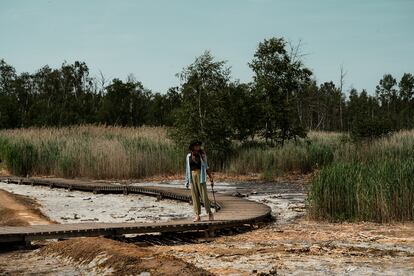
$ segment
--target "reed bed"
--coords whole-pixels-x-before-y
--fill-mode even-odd
[[[374,221],[379,222],[402,221],[414,221],[414,131],[403,131],[388,137],[367,143],[347,144],[337,149],[335,162],[322,168],[312,181],[309,194],[309,215],[315,219],[325,219],[333,221]]]
[[[6,130],[0,131],[0,158],[4,159],[9,170],[15,175],[52,175],[66,177],[118,178],[140,178],[150,176],[182,173],[184,164],[185,148],[178,148],[168,137],[168,129],[160,127],[125,128],[121,127],[87,125],[61,128],[37,128]],[[233,174],[259,173],[266,179],[271,179],[276,176],[290,171],[308,172],[333,161],[333,151],[331,146],[337,139],[335,133],[324,134],[312,133],[310,140],[303,140],[288,143],[283,147],[269,147],[262,143],[235,146],[234,150],[228,155],[224,166],[220,166],[220,170]],[[217,170],[217,158],[211,157],[211,166]]]
[[[259,173],[268,180],[285,173],[294,171],[304,173],[316,171],[309,188],[308,208],[310,216],[315,219],[338,221],[376,221],[381,222],[414,220],[414,131],[403,131],[378,140],[356,143],[351,141],[347,135],[335,133],[310,132],[307,139],[287,142],[283,147],[270,147],[260,141],[244,144],[234,143],[234,147],[221,168],[224,173],[235,174]],[[177,147],[168,137],[166,128],[152,127],[129,128],[100,126],[76,126],[63,128],[37,128],[0,131],[0,158],[6,165],[10,172],[17,175],[52,175],[64,177],[84,177],[106,179],[121,179],[140,178],[157,175],[183,174],[186,149]],[[211,157],[212,163],[214,168],[214,157]]]
[[[95,126],[78,126],[63,128],[38,128],[0,131],[0,155],[5,161],[7,168],[15,175],[52,175],[64,177],[85,177],[106,179],[111,178],[121,179],[126,178],[140,178],[155,175],[161,175],[174,174],[182,171],[183,158],[184,152],[176,147],[167,137],[165,128],[148,127],[134,128]]]
[[[327,145],[314,141],[298,141],[286,143],[283,147],[254,146],[242,147],[235,150],[233,155],[228,164],[226,171],[233,174],[260,173],[265,180],[270,180],[275,177],[290,172],[308,173],[314,170],[332,162],[334,158],[334,149]]]
[[[414,183],[412,180],[414,176],[414,160],[387,159],[389,160],[381,160],[368,163],[359,163],[355,162],[347,163],[337,163],[325,168],[317,175],[312,184],[309,199],[311,204],[309,209],[311,217],[318,219],[327,219],[333,221],[374,221],[379,222],[402,221],[414,220]]]

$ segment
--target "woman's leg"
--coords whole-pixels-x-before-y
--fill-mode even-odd
[[[201,195],[204,205],[205,209],[208,214],[211,214],[210,201],[208,197],[207,186],[207,184],[205,183],[200,183],[200,191]]]
[[[193,204],[194,213],[197,215],[200,215],[201,211],[200,198],[200,190],[199,175],[198,171],[192,171],[192,179],[191,192]]]

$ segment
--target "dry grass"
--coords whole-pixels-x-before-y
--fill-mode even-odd
[[[154,127],[129,128],[98,126],[77,126],[64,128],[35,128],[0,131],[0,154],[6,162],[8,168],[13,174],[24,175],[28,174],[39,175],[52,175],[64,177],[85,177],[106,179],[111,178],[121,179],[126,178],[140,178],[148,176],[176,173],[183,171],[182,162],[184,151],[178,149],[166,135],[167,129]]]
[[[29,128],[21,129],[1,130],[0,132],[1,136],[18,137],[29,140],[49,140],[80,136],[93,137],[111,137],[122,136],[132,138],[139,138],[148,139],[157,142],[161,142],[171,144],[172,142],[167,135],[167,129],[163,127],[151,127],[145,126],[137,128],[131,127],[103,126],[85,125],[75,126],[60,128],[47,127],[41,128]]]
[[[2,155],[10,172],[19,175],[52,175],[60,177],[85,177],[99,179],[120,179],[145,178],[157,176],[182,175],[184,168],[184,158],[186,149],[178,148],[167,136],[168,129],[160,127],[146,127],[134,128],[98,126],[87,125],[61,128],[36,128],[9,130],[0,131],[0,160]],[[261,144],[251,146],[237,145],[234,152],[229,156],[222,171],[231,175],[238,175],[261,174],[263,179],[270,180],[292,171],[297,172],[307,173],[332,160],[333,154],[331,147],[338,139],[339,134],[331,133],[321,133],[312,132],[308,141],[289,142],[283,147],[272,148]],[[214,166],[214,158],[210,158],[210,165]]]

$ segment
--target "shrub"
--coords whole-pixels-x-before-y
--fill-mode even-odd
[[[380,138],[392,134],[392,129],[391,124],[389,121],[382,119],[363,119],[361,120],[356,120],[353,125],[351,132],[351,137],[355,140],[361,140],[368,139],[370,140]]]

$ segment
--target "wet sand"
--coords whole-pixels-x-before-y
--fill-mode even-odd
[[[43,215],[39,209],[41,207],[33,199],[20,195],[15,195],[3,190],[0,190],[0,226],[14,226],[37,225],[46,225],[51,223],[51,220],[47,217]]]

